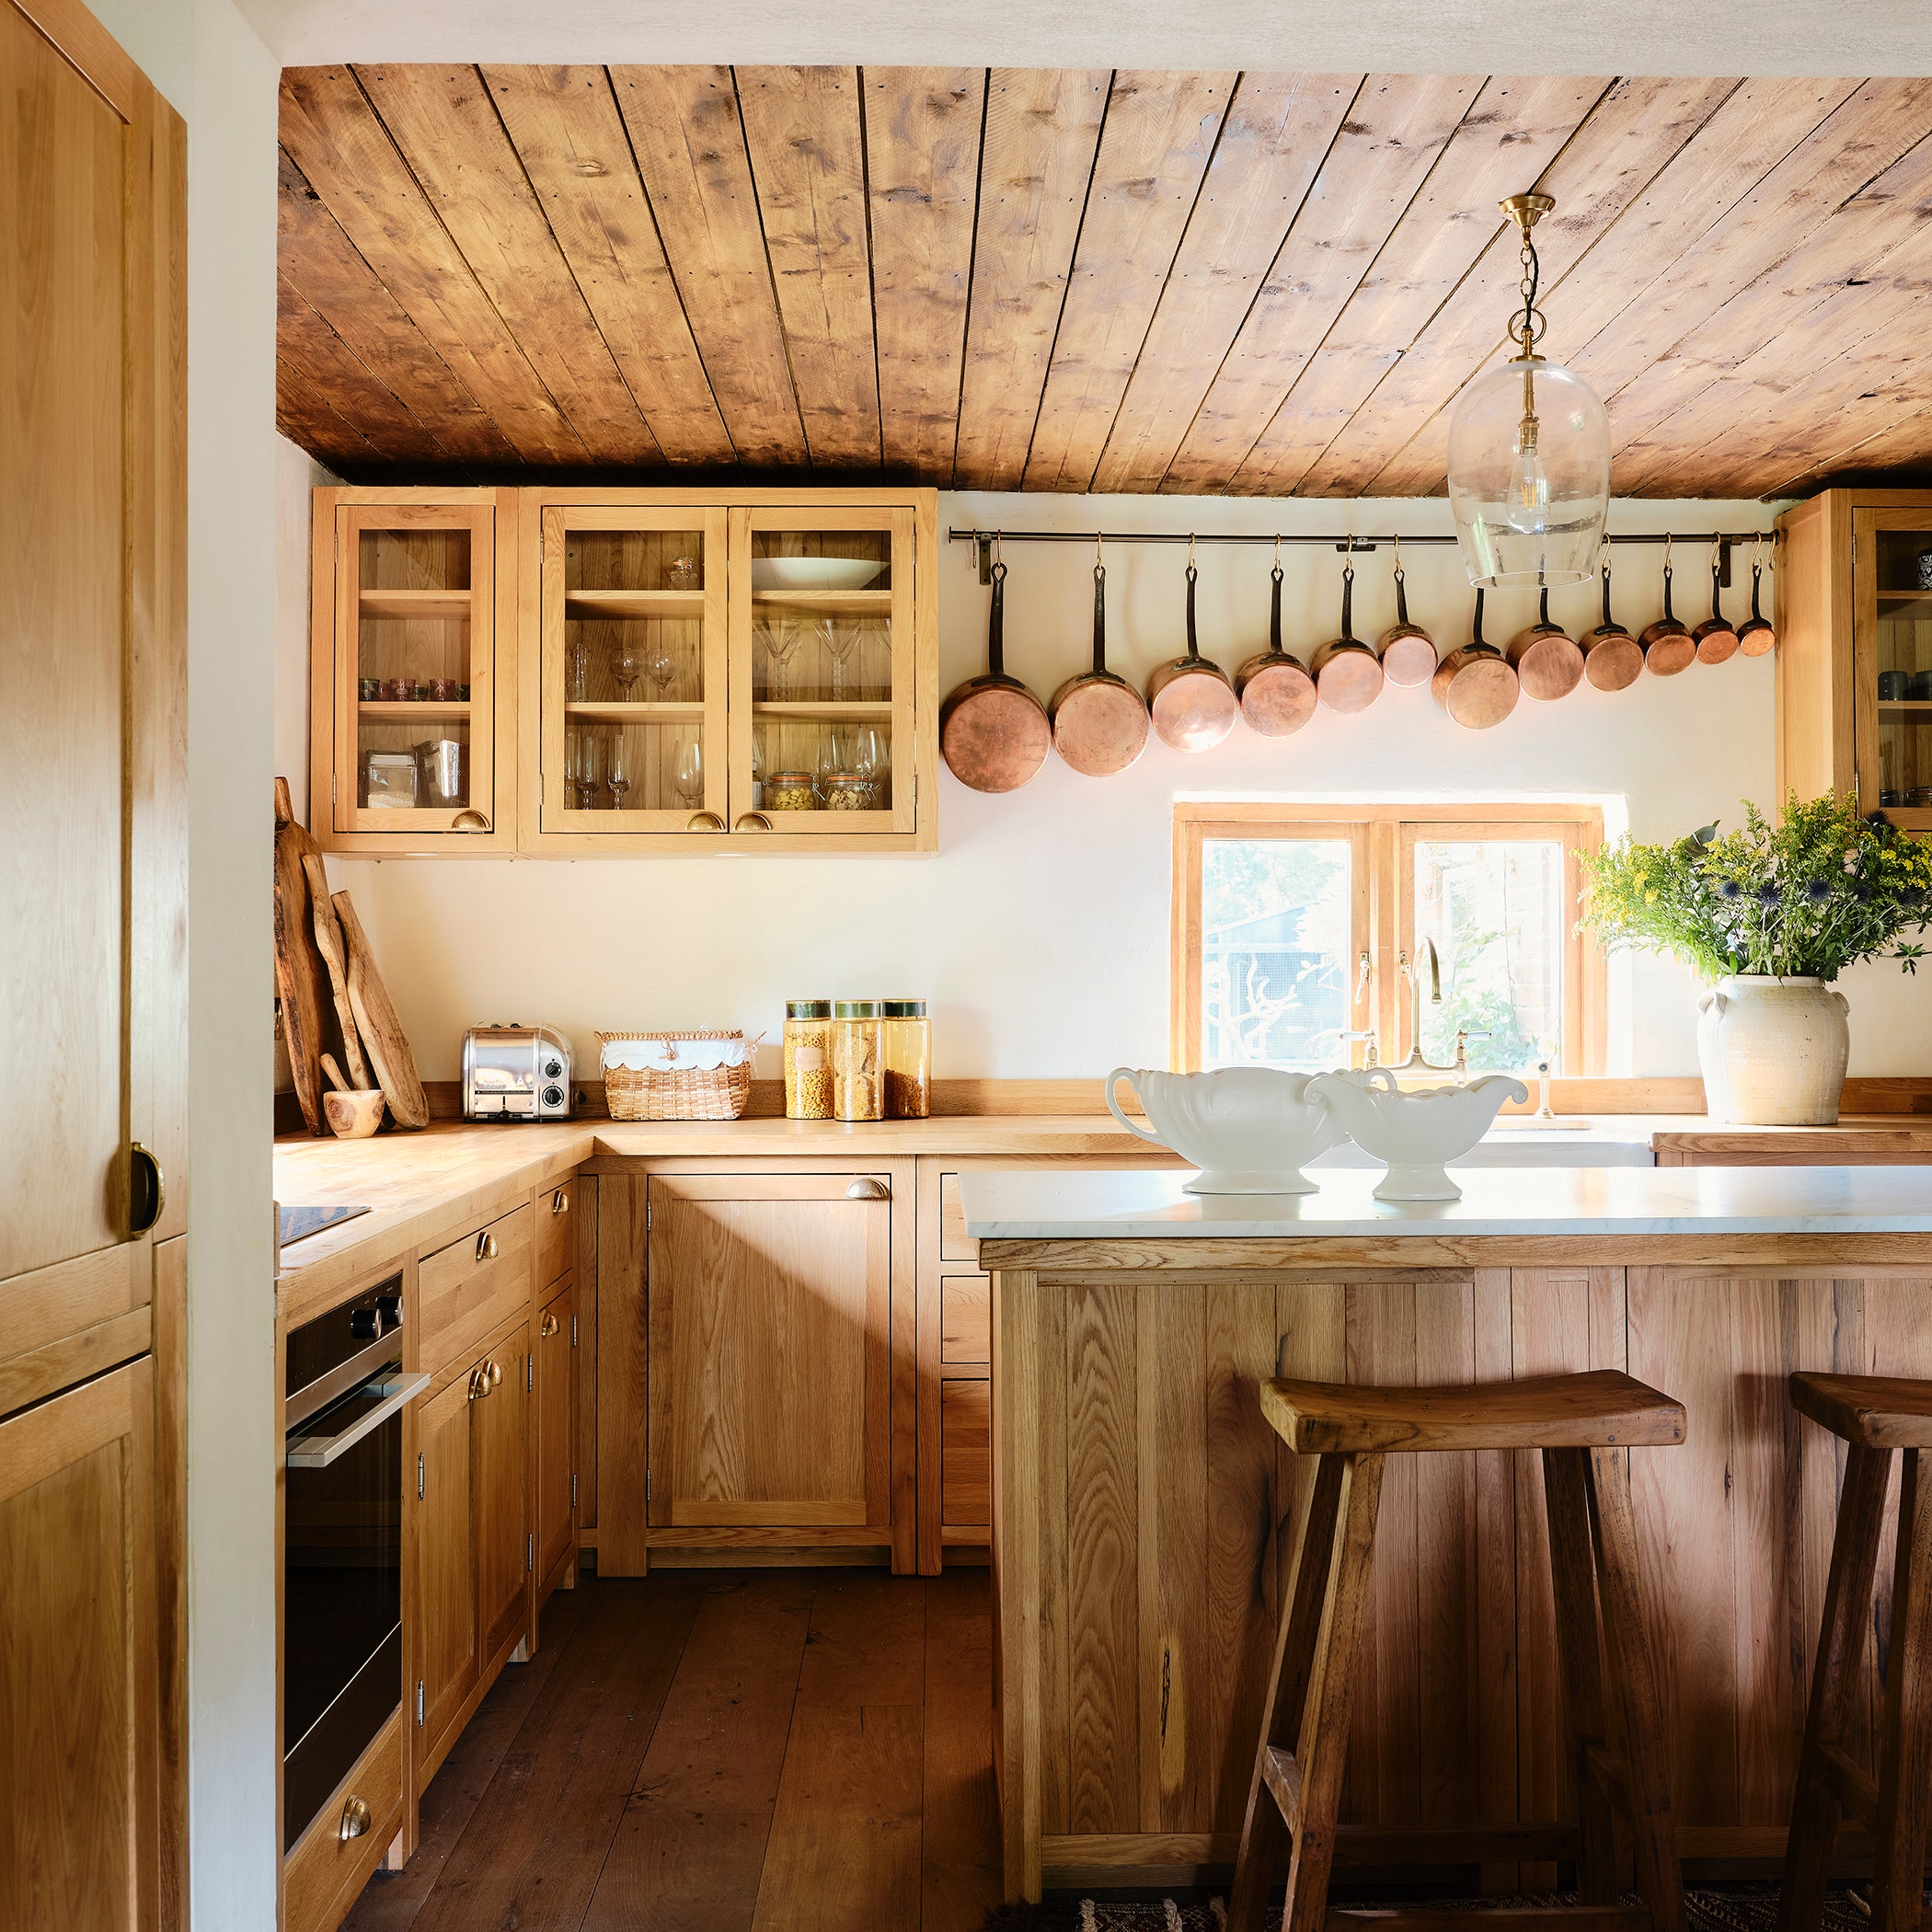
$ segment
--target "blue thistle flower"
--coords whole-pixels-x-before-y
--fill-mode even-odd
[[[1719,897],[1728,901],[1734,901],[1742,896],[1742,887],[1735,879],[1726,878],[1719,881],[1717,889]]]
[[[1780,889],[1775,881],[1766,880],[1755,889],[1754,895],[1760,903],[1768,905],[1778,903],[1781,898]]]
[[[1831,884],[1823,878],[1813,878],[1806,886],[1806,896],[1812,903],[1823,903],[1830,899],[1832,891]]]

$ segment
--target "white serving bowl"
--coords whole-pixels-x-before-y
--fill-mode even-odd
[[[1489,1075],[1465,1086],[1403,1091],[1386,1068],[1358,1074],[1328,1074],[1310,1081],[1311,1094],[1331,1109],[1343,1131],[1369,1154],[1387,1164],[1387,1172],[1373,1190],[1375,1198],[1387,1201],[1455,1201],[1462,1190],[1447,1175],[1444,1163],[1468,1152],[1483,1138],[1506,1098],[1525,1102],[1528,1091],[1522,1082],[1503,1075]]]
[[[840,591],[863,589],[873,581],[885,568],[884,560],[830,557],[776,557],[753,559],[751,569],[753,591]]]
[[[1141,1139],[1168,1147],[1202,1170],[1182,1186],[1195,1194],[1285,1194],[1313,1192],[1317,1185],[1301,1172],[1304,1164],[1344,1138],[1343,1129],[1318,1099],[1311,1097],[1312,1076],[1270,1068],[1242,1067],[1183,1074],[1121,1067],[1109,1075],[1106,1086],[1107,1106],[1122,1126]],[[1133,1089],[1154,1131],[1147,1131],[1123,1113],[1115,1097],[1115,1084],[1124,1078]]]

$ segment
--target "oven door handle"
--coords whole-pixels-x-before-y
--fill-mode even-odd
[[[397,1414],[433,1379],[426,1373],[381,1381],[374,1386],[382,1392],[384,1399],[343,1432],[330,1436],[305,1436],[294,1439],[286,1449],[286,1466],[291,1468],[319,1468],[328,1466],[357,1443]]]

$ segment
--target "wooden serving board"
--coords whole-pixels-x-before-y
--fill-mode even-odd
[[[339,922],[348,959],[348,997],[370,1064],[387,1099],[391,1115],[399,1129],[420,1129],[429,1125],[429,1107],[411,1051],[347,891],[335,892],[332,903]]]
[[[276,987],[282,1008],[283,1032],[302,1114],[312,1134],[327,1133],[320,1099],[323,1085],[319,1057],[331,1048],[327,1018],[330,1003],[324,966],[314,938],[304,860],[313,856],[319,865],[319,847],[293,814],[286,779],[275,778],[274,919]]]
[[[328,970],[350,1078],[358,1089],[367,1089],[374,1085],[360,1042],[355,1018],[348,996],[348,963],[340,926],[328,887],[323,865],[319,856],[304,856],[303,864],[312,903],[315,942]]]

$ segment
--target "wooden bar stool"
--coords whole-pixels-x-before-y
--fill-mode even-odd
[[[1542,1450],[1567,1746],[1581,1810],[1573,1843],[1581,1905],[1453,1914],[1456,1927],[1501,1917],[1525,1932],[1554,1920],[1600,1932],[1683,1932],[1682,1880],[1670,1815],[1661,1706],[1648,1646],[1624,1447],[1681,1444],[1685,1428],[1683,1406],[1622,1373],[1601,1371],[1469,1387],[1399,1388],[1273,1381],[1261,1386],[1262,1412],[1294,1452],[1320,1457],[1282,1614],[1229,1906],[1229,1932],[1261,1932],[1267,1898],[1286,1839],[1293,1838],[1282,1932],[1320,1932],[1361,1922],[1442,1926],[1450,1914],[1328,1912],[1327,1898],[1347,1748],[1351,1685],[1363,1619],[1385,1456],[1428,1450]],[[1612,1805],[1628,1819],[1643,1908],[1618,1908]]]
[[[1871,1913],[1874,1932],[1911,1932],[1919,1925],[1932,1782],[1932,1482],[1921,1481],[1920,1450],[1932,1448],[1932,1382],[1800,1372],[1789,1376],[1789,1398],[1798,1411],[1846,1442],[1848,1446],[1804,1739],[1797,1777],[1780,1903],[1779,1932],[1800,1932],[1820,1926],[1834,1842],[1842,1813],[1848,1811],[1871,1830],[1877,1844]],[[1904,1451],[1896,1535],[1890,1645],[1876,1779],[1846,1752],[1850,1717],[1871,1604],[1892,1455]]]

